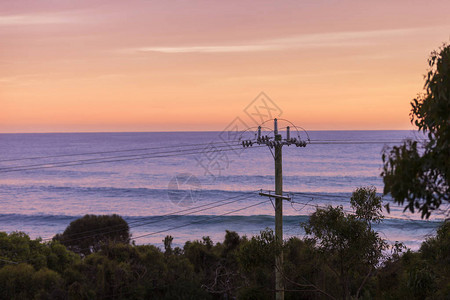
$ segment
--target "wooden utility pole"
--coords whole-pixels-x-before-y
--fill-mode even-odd
[[[290,127],[286,126],[286,137],[284,140],[278,130],[278,120],[274,118],[274,137],[262,136],[261,133],[261,126],[258,127],[258,136],[256,142],[258,145],[265,144],[270,148],[276,150],[272,153],[275,163],[275,194],[259,192],[261,196],[266,196],[271,198],[275,198],[275,242],[281,247],[283,240],[283,200],[291,200],[289,197],[283,196],[282,158],[282,149],[283,145],[295,145],[298,147],[306,147],[306,142],[300,140],[300,136],[298,139],[290,137]],[[282,248],[275,256],[275,282],[276,300],[284,300],[284,284],[282,275],[283,257]],[[244,147],[248,147],[253,145],[254,141],[250,140],[241,142]]]
[[[282,149],[281,136],[278,132],[277,127],[277,119],[275,119],[275,142],[279,141],[280,143],[275,145],[275,153],[274,157],[275,163],[275,195],[282,195],[283,193],[282,161]],[[280,251],[275,258],[275,280],[276,296],[276,300],[284,300],[284,287],[282,275],[283,257],[283,253],[284,252]],[[282,245],[283,239],[283,199],[278,197],[277,197],[275,201],[275,238],[277,245]]]

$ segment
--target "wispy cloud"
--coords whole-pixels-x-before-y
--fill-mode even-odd
[[[346,32],[339,32],[312,34],[307,34],[282,38],[230,45],[217,45],[185,46],[163,47],[157,46],[141,47],[126,50],[133,52],[141,52],[178,53],[222,53],[245,52],[275,51],[282,50],[308,48],[335,47],[360,46],[372,45],[380,40],[396,37],[425,34],[439,30],[449,30],[448,26],[444,28],[428,27],[426,28],[414,28],[381,30]]]
[[[237,52],[251,52],[258,51],[279,50],[283,48],[278,45],[266,45],[262,44],[260,45],[254,44],[256,45],[241,45],[219,46],[206,46],[168,47],[145,47],[134,49],[134,50],[142,52],[151,52],[174,53],[213,53],[230,52],[228,53]]]
[[[29,25],[38,25],[53,24],[70,23],[74,21],[73,19],[66,15],[60,14],[33,14],[29,15],[23,14],[25,15],[12,15],[0,16],[0,26],[6,26]]]

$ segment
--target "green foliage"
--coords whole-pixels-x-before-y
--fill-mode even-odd
[[[43,268],[33,274],[31,280],[30,284],[31,284],[34,291],[35,299],[47,299],[58,298],[62,299],[62,296],[64,296],[63,285],[63,280],[60,274],[52,270],[45,268]]]
[[[213,295],[222,295],[227,298],[231,298],[236,297],[238,289],[242,286],[243,276],[238,264],[237,255],[242,244],[246,242],[246,237],[242,238],[235,232],[226,231],[224,242],[214,245],[209,237],[203,237],[202,241],[187,242],[184,247],[184,254],[194,266],[195,272],[200,275],[199,278],[203,288],[209,293]]]
[[[371,229],[370,224],[381,219],[380,211],[381,203],[375,199],[372,188],[356,190],[352,201],[356,214],[346,214],[341,207],[318,209],[307,224],[309,236],[303,239],[291,237],[282,244],[276,244],[273,230],[267,229],[249,239],[231,231],[226,231],[223,242],[214,244],[209,237],[186,243],[182,249],[176,247],[172,249],[172,237],[165,237],[165,251],[151,245],[133,245],[121,243],[104,243],[97,252],[89,254],[82,258],[57,242],[43,243],[39,240],[32,240],[24,233],[0,233],[0,256],[4,261],[0,263],[0,299],[259,299],[274,299],[274,257],[283,249],[284,261],[282,273],[285,280],[286,299],[357,299],[450,299],[449,251],[450,247],[450,222],[444,222],[435,236],[427,239],[418,252],[407,251],[403,255],[401,243],[394,246],[394,253],[391,258],[381,261],[381,251],[385,244]]]
[[[421,246],[419,252],[406,251],[402,256],[394,256],[378,269],[378,284],[374,293],[379,295],[378,299],[450,299],[450,260],[448,256],[450,252],[450,221],[446,220],[439,228],[436,235],[427,239]]]
[[[7,265],[0,269],[0,299],[63,299],[64,294],[63,287],[63,281],[61,277],[57,272],[42,267],[38,272],[29,264],[21,263],[23,264],[11,265]]]
[[[381,210],[381,199],[377,197],[375,188],[359,188],[352,194],[351,203],[357,214],[346,214],[342,206],[334,207],[318,208],[310,217],[309,221],[303,226],[310,241],[315,247],[324,262],[336,276],[336,280],[340,283],[340,289],[328,292],[337,295],[342,295],[343,299],[347,299],[351,296],[359,297],[362,289],[367,280],[383,257],[383,251],[387,245],[371,227],[371,222],[378,222],[382,219]]]
[[[407,288],[414,294],[416,299],[426,299],[426,297],[434,292],[436,288],[435,283],[435,276],[429,268],[425,267],[426,268],[414,268],[408,275]]]
[[[32,265],[36,270],[45,267],[58,272],[62,272],[67,266],[79,261],[79,257],[73,253],[69,251],[62,245],[58,242],[42,243],[40,239],[31,240],[28,235],[22,232],[13,232],[9,234],[0,231],[0,259],[5,260],[6,261],[0,261],[0,267],[3,265],[8,264],[8,261],[20,263],[21,262],[26,262]]]
[[[448,219],[438,228],[436,236],[428,238],[425,242],[422,243],[419,253],[420,253],[421,257],[426,263],[429,271],[431,269],[432,278],[434,276],[437,291],[435,298],[450,299],[450,254],[450,220]]]
[[[21,264],[17,265],[7,265],[0,269],[0,299],[28,299],[32,298],[34,291],[31,284],[33,275],[35,271],[31,265],[27,264]]]
[[[450,45],[445,45],[438,51],[433,51],[428,61],[430,68],[425,79],[425,93],[412,100],[411,120],[423,133],[427,134],[428,140],[420,148],[416,141],[407,140],[403,145],[384,150],[382,157],[384,165],[382,174],[384,183],[384,194],[391,194],[395,202],[402,204],[406,201],[405,210],[409,209],[412,213],[417,209],[423,217],[428,218],[433,210],[438,209],[442,203],[450,202],[450,86]]]
[[[370,226],[371,222],[379,223],[384,217],[381,211],[382,209],[382,200],[380,196],[377,196],[375,187],[371,186],[372,187],[361,187],[356,189],[353,193],[350,200],[351,205],[355,210],[355,214],[357,218],[365,221]]]
[[[129,227],[126,221],[122,217],[115,215],[87,215],[70,223],[70,224],[63,233],[55,236],[54,240],[60,241],[64,245],[73,252],[81,254],[85,256],[93,252],[98,252],[102,246],[111,243],[122,243],[129,244],[131,236],[129,232]]]
[[[244,268],[249,269],[256,266],[261,267],[268,267],[273,268],[275,265],[274,257],[281,250],[280,245],[276,245],[274,234],[273,230],[266,228],[266,230],[260,232],[260,235],[252,237],[250,241],[244,244],[239,255],[240,262]]]

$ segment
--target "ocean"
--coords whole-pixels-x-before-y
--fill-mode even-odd
[[[129,223],[135,244],[151,243],[161,247],[165,235],[173,235],[175,245],[181,246],[187,241],[209,236],[215,242],[222,242],[226,230],[233,230],[242,235],[252,236],[267,228],[274,228],[274,209],[270,199],[259,195],[260,190],[274,190],[274,160],[270,149],[266,146],[243,147],[240,143],[224,139],[223,132],[152,132],[148,133],[56,133],[34,134],[0,134],[0,231],[24,231],[33,238],[51,239],[56,233],[62,233],[70,222],[87,214],[119,214]],[[304,235],[301,225],[317,207],[342,205],[346,211],[351,212],[349,201],[352,191],[361,186],[374,186],[381,195],[384,186],[380,176],[382,164],[381,155],[384,147],[397,144],[405,138],[417,138],[417,133],[410,131],[310,131],[309,136],[311,143],[305,147],[283,146],[283,189],[292,199],[284,201],[284,238]],[[403,208],[391,203],[391,212],[381,224],[374,226],[380,235],[392,243],[399,240],[415,251],[422,241],[435,232],[443,217],[435,214],[428,220],[422,220],[418,214],[403,213]],[[389,197],[383,197],[385,203],[390,202]]]

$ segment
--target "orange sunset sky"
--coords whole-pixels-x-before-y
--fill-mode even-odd
[[[429,53],[450,39],[450,1],[320,1],[232,1],[76,0],[1,0],[0,5],[0,132],[148,131],[197,130],[221,130],[236,117],[242,115],[243,109],[263,90],[283,111],[283,117],[309,130],[344,129],[412,129],[409,119],[410,100],[422,91]]]

